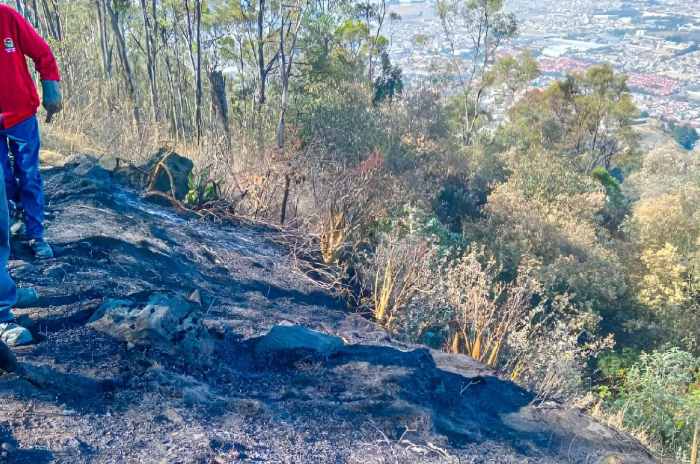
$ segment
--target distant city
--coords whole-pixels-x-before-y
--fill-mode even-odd
[[[700,6],[697,0],[638,0],[634,1],[580,0],[506,0],[506,9],[517,16],[520,35],[503,49],[504,53],[517,54],[526,49],[530,50],[539,63],[543,75],[532,85],[542,87],[569,72],[582,71],[594,64],[608,63],[629,76],[628,83],[638,107],[647,115],[670,122],[700,128]],[[450,50],[447,46],[433,0],[423,2],[393,3],[390,10],[399,15],[402,20],[390,22],[388,33],[392,42],[391,52],[393,60],[401,66],[408,81],[415,81],[426,78],[437,70],[445,69]],[[470,51],[466,36],[456,52],[468,60]]]

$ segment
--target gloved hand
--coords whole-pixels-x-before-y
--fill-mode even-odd
[[[43,101],[42,102],[43,106],[47,112],[46,122],[50,123],[54,115],[62,110],[62,96],[59,82],[47,80],[42,82]]]

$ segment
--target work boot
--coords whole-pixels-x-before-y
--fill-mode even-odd
[[[50,245],[43,239],[34,239],[29,242],[29,244],[36,258],[41,259],[46,259],[53,258],[54,254],[52,249]]]

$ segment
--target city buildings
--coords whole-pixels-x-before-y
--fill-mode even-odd
[[[696,0],[612,0],[608,1],[592,0],[506,0],[506,8],[517,16],[519,27],[518,37],[505,46],[506,53],[515,53],[524,49],[530,50],[538,61],[544,77],[534,84],[539,85],[572,72],[579,72],[594,64],[608,63],[628,75],[628,85],[640,110],[652,117],[700,128],[700,11]],[[448,73],[452,50],[448,47],[433,1],[392,4],[391,10],[401,16],[401,20],[390,22],[391,57],[400,65],[408,81],[419,81],[441,73]],[[468,62],[471,48],[469,37],[458,37],[455,54]]]

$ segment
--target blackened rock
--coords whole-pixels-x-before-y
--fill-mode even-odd
[[[297,354],[307,354],[327,358],[345,346],[343,340],[336,336],[326,334],[297,325],[276,325],[267,334],[259,339],[255,346],[255,352],[258,357],[282,358],[286,359]]]
[[[175,198],[180,201],[184,199],[189,190],[189,180],[194,166],[192,161],[174,152],[164,149],[160,149],[146,164],[143,168],[150,173],[150,182],[147,188],[151,191],[156,191],[170,196],[174,193]]]

